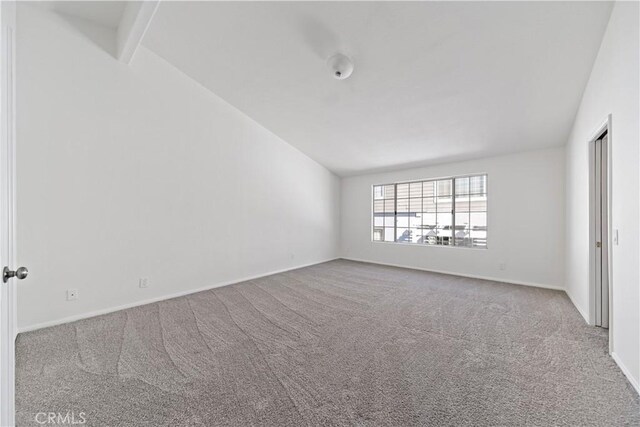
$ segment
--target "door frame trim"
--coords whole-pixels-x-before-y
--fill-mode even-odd
[[[595,219],[593,214],[595,207],[595,202],[593,192],[595,175],[594,170],[594,153],[593,146],[606,130],[608,136],[607,147],[607,241],[608,252],[607,254],[608,266],[609,322],[609,353],[613,352],[613,335],[612,331],[614,327],[613,320],[613,269],[612,256],[613,252],[612,231],[612,204],[613,196],[612,189],[612,149],[613,143],[612,118],[612,114],[608,114],[607,116],[591,135],[586,146],[588,151],[589,203],[589,325],[595,325],[596,316],[595,309],[595,295],[596,291],[595,274]]]

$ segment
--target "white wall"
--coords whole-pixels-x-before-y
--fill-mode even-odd
[[[562,242],[564,235],[564,148],[556,148],[517,154],[408,170],[343,178],[342,183],[341,254],[346,258],[489,278],[510,282],[562,288],[564,275],[564,254]],[[484,172],[488,173],[488,249],[477,249],[371,242],[372,185]],[[500,270],[499,265],[506,262],[506,270]]]
[[[19,325],[21,329],[160,297],[334,258],[338,251],[340,179],[209,92],[148,50],[141,47],[131,67],[120,63],[57,16],[21,2],[18,6],[18,259],[30,269],[30,276],[19,285]],[[65,290],[78,288],[79,300],[66,302]],[[139,289],[138,277],[149,277],[150,288]]]
[[[619,245],[612,247],[613,300],[612,336],[614,356],[631,377],[637,387],[640,376],[640,271],[639,230],[638,223],[640,216],[639,201],[640,187],[639,164],[640,113],[639,102],[639,5],[635,2],[618,2],[613,9],[609,24],[582,100],[567,147],[567,203],[566,212],[567,234],[567,248],[566,283],[567,291],[578,308],[587,316],[590,310],[589,271],[589,228],[588,141],[608,114],[612,114],[611,144],[612,156],[612,214],[611,227],[619,230]]]

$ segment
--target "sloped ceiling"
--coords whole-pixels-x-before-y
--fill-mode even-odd
[[[142,43],[274,133],[341,176],[528,150],[565,144],[613,5],[608,2],[167,2],[161,2]],[[351,56],[356,68],[349,80],[334,80],[326,67],[327,58],[338,51]]]

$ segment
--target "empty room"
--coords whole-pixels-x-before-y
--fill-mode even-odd
[[[635,1],[7,1],[0,1],[0,266],[0,426],[640,426],[640,3]]]

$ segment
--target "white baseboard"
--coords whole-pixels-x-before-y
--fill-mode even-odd
[[[591,325],[589,321],[589,315],[577,304],[576,303],[573,297],[569,291],[565,289],[565,292],[574,306],[581,315],[585,321],[588,325]]]
[[[293,267],[276,270],[256,275],[244,277],[214,284],[198,288],[155,297],[130,303],[66,317],[18,328],[18,333],[27,332],[80,320],[110,313],[126,309],[175,298],[237,283],[243,282],[298,269],[338,259],[337,257],[320,261],[303,264]]]
[[[563,287],[522,281],[516,281],[508,279],[499,278],[484,276],[463,273],[440,270],[431,269],[400,264],[386,263],[362,259],[347,257],[341,257],[342,259],[373,264],[395,267],[411,269],[436,273],[465,277],[511,284],[521,285],[542,288],[562,291],[566,291]]]
[[[628,369],[619,358],[615,352],[611,352],[611,356],[633,387],[638,394],[640,395],[640,386],[637,380],[633,377]]]

